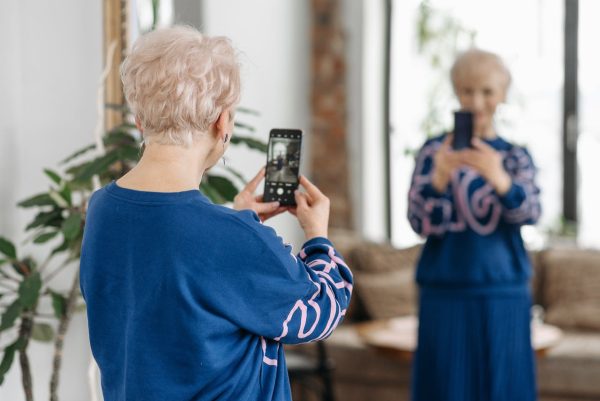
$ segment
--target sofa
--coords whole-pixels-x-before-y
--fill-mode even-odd
[[[347,232],[339,231],[332,234],[332,239],[354,272],[355,282],[353,299],[344,322],[326,342],[327,353],[333,365],[333,381],[336,401],[402,401],[410,399],[411,362],[405,358],[393,357],[365,343],[356,329],[361,323],[417,313],[417,289],[413,283],[415,265],[420,253],[420,245],[404,249],[396,249],[388,244],[368,243]],[[543,313],[544,322],[560,327],[564,334],[559,343],[537,358],[537,375],[540,401],[600,400],[600,252],[567,247],[555,247],[529,253],[535,273],[531,284],[534,302]],[[301,350],[310,354],[313,350],[309,344]]]

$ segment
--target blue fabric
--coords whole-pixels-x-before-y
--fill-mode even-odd
[[[420,288],[418,348],[414,360],[412,399],[416,401],[532,401],[536,399],[535,368],[530,336],[530,298],[527,284],[531,274],[531,266],[520,232],[521,225],[535,223],[540,216],[539,189],[535,182],[536,169],[526,149],[513,145],[499,137],[485,142],[501,154],[504,168],[513,180],[509,191],[501,197],[476,171],[464,166],[454,173],[445,192],[439,194],[431,184],[434,156],[446,136],[441,135],[426,142],[418,154],[409,194],[408,218],[413,229],[426,239],[418,264],[416,278]]]
[[[412,395],[412,401],[534,401],[536,397],[535,374],[535,361],[530,338],[530,299],[526,285],[505,287],[499,286],[486,293],[480,289],[455,291],[422,288],[420,295],[419,330],[419,342],[414,361]]]
[[[481,285],[501,283],[524,283],[531,277],[531,268],[520,232],[521,225],[535,223],[540,216],[539,190],[535,183],[536,170],[530,155],[524,148],[513,145],[499,137],[486,142],[502,154],[505,168],[513,180],[510,190],[503,196],[498,196],[490,185],[473,170],[466,167],[460,169],[453,177],[445,193],[438,194],[430,183],[433,166],[433,157],[446,135],[442,135],[427,141],[417,156],[409,197],[408,218],[415,232],[427,238],[417,268],[417,282],[422,285],[448,284],[459,285]]]
[[[100,368],[104,401],[291,400],[290,389],[282,343],[302,343],[326,338],[341,320],[350,301],[352,286],[351,272],[326,238],[316,238],[307,242],[298,256],[294,255],[270,227],[262,225],[254,212],[233,210],[213,204],[198,191],[162,193],[129,190],[112,183],[94,194],[89,204],[81,256],[81,290],[87,304],[91,348]]]

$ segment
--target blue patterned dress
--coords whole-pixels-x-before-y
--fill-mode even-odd
[[[438,193],[431,185],[433,157],[445,138],[443,134],[426,142],[418,155],[410,189],[408,217],[413,229],[427,239],[418,263],[416,279],[420,290],[418,348],[414,359],[412,400],[420,401],[531,401],[536,399],[535,364],[530,332],[530,311],[531,301],[528,283],[531,276],[531,267],[520,232],[521,225],[536,223],[540,215],[539,190],[535,183],[536,169],[527,150],[499,138],[484,141],[502,154],[504,167],[512,179],[511,189],[502,197],[473,169],[462,167],[453,176],[445,193]]]

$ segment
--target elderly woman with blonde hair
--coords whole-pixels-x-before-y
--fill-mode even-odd
[[[81,290],[87,304],[90,342],[93,354],[100,368],[104,401],[291,400],[283,344],[316,341],[328,337],[344,316],[352,291],[352,274],[328,239],[329,200],[303,176],[300,181],[306,192],[296,192],[297,207],[288,210],[275,203],[264,203],[253,193],[264,175],[263,168],[235,199],[234,210],[211,203],[198,189],[204,173],[222,157],[231,139],[234,111],[240,96],[240,72],[234,49],[226,38],[205,36],[190,27],[176,27],[152,32],[139,38],[121,68],[125,94],[147,147],[140,161],[128,174],[94,193],[89,204],[81,258]],[[295,214],[308,239],[297,256],[271,229],[261,223],[267,218],[288,211]]]
[[[418,346],[414,361],[413,401],[532,401],[536,399],[534,356],[530,336],[530,297],[528,283],[531,276],[531,265],[520,234],[521,225],[535,223],[540,215],[539,190],[535,183],[535,167],[527,149],[510,143],[498,135],[493,121],[497,106],[504,101],[511,81],[510,73],[500,58],[492,53],[472,48],[457,58],[450,73],[455,93],[462,109],[471,111],[474,116],[474,136],[470,149],[452,150],[452,132],[427,140],[417,156],[409,197],[408,217],[414,230],[426,239],[418,264],[416,278],[420,291]]]

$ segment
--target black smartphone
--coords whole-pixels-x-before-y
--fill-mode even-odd
[[[473,135],[473,113],[469,111],[461,111],[463,110],[454,112],[454,126],[453,141],[452,146],[454,150],[458,150],[463,149],[469,147],[473,147],[471,143]]]
[[[265,183],[263,198],[263,202],[279,201],[282,206],[296,206],[294,193],[298,186],[301,155],[302,135],[302,131],[295,129],[272,129],[269,136]]]

